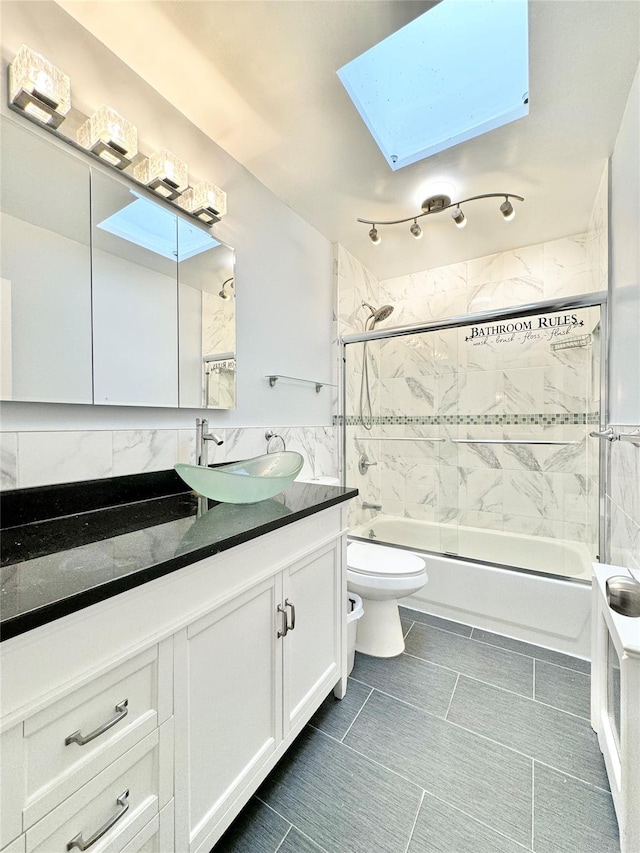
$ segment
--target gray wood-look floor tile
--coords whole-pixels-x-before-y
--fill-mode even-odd
[[[588,721],[540,703],[465,677],[461,676],[456,687],[447,719],[535,759],[607,790],[608,782],[596,736]]]
[[[503,648],[575,670],[590,675],[590,661],[582,659],[497,634],[473,627],[472,637],[474,640]]]
[[[611,795],[552,769],[535,763],[534,770],[534,850],[538,853],[620,853],[618,828]]]
[[[278,764],[258,792],[258,796],[307,836],[330,853],[372,853],[403,853],[408,842],[422,794],[419,788],[320,732],[308,727],[296,741],[285,758]]]
[[[405,636],[413,624],[413,620],[408,618],[401,617],[400,622],[401,622],[401,626],[403,637],[407,637]]]
[[[590,677],[582,673],[539,660],[535,664],[535,676],[534,699],[588,719],[590,718]]]
[[[394,658],[386,659],[357,654],[352,677],[365,684],[424,709],[437,716],[445,717],[457,678],[457,674],[422,660],[403,654]]]
[[[526,757],[476,736],[429,714],[374,691],[343,741],[379,763],[401,774],[426,790],[522,844],[529,847],[531,836],[532,761]]]
[[[407,637],[405,649],[406,653],[495,685],[529,697],[533,697],[533,659],[501,648],[479,643],[473,640],[416,623]]]
[[[292,828],[287,835],[279,848],[276,853],[323,853],[323,849],[303,835],[294,828]]]
[[[444,630],[462,635],[466,637],[470,637],[472,632],[471,626],[449,620],[430,614],[404,607],[399,607],[401,618],[414,621]]]
[[[359,682],[349,678],[347,692],[342,700],[335,699],[333,692],[329,694],[314,716],[310,719],[310,724],[337,739],[342,739],[371,692],[371,688]]]
[[[217,853],[275,853],[291,825],[258,799],[252,798],[239,814],[229,828],[212,849]]]
[[[425,794],[407,853],[522,853],[529,848],[516,843],[460,811],[428,794]]]

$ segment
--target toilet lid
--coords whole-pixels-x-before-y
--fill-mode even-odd
[[[373,544],[357,542],[350,542],[347,547],[347,565],[350,570],[370,575],[392,576],[397,575],[417,575],[423,572],[426,564],[422,558],[413,553],[394,548]]]

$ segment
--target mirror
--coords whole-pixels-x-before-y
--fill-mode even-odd
[[[235,251],[215,240],[208,231],[204,231],[194,223],[178,219],[179,332],[180,390],[180,407],[234,409],[236,402],[235,317]]]
[[[89,201],[89,165],[30,131],[3,117],[1,171],[0,175],[2,236],[0,298],[0,396],[2,400],[74,403],[92,403],[91,272]]]
[[[92,169],[92,204],[94,379],[94,400],[95,404],[167,406],[178,407],[177,252],[177,215],[140,195],[128,184],[112,176]]]
[[[204,225],[182,216],[129,181],[64,150],[17,122],[2,118],[2,275],[0,286],[1,361],[0,398],[5,400],[228,409],[235,407],[235,251],[216,240]]]

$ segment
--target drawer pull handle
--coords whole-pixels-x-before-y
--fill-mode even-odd
[[[86,744],[105,732],[116,724],[128,714],[128,699],[126,699],[115,706],[116,715],[112,718],[85,736],[83,736],[79,730],[69,735],[65,740],[65,745],[76,743],[81,746]]]
[[[279,604],[277,607],[277,612],[283,614],[283,630],[278,630],[277,634],[277,638],[286,637],[289,630],[288,617],[285,609]]]
[[[285,607],[290,608],[291,612],[291,620],[290,624],[287,620],[287,631],[291,630],[292,632],[295,628],[296,620],[296,615],[295,608],[294,604],[287,599],[285,599]]]
[[[90,847],[111,829],[120,818],[126,813],[129,808],[129,791],[127,788],[117,799],[118,811],[108,819],[102,827],[101,827],[85,841],[80,833],[67,843],[66,848],[68,852],[75,847],[82,851],[86,850]]]

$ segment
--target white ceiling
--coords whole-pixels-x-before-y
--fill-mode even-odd
[[[335,74],[340,67],[433,5],[419,0],[121,0],[61,0],[57,2],[330,241],[338,241],[381,279],[585,231],[606,158],[610,155],[640,55],[640,3],[636,0],[530,0],[530,116],[392,173]],[[456,199],[486,192],[510,192],[526,197],[513,222],[505,224],[497,209],[500,200],[480,200],[467,208],[468,227],[456,229],[447,213],[423,219],[425,238],[415,242],[405,225],[380,229],[382,244],[373,247],[357,217],[393,219],[414,214],[434,181],[452,183]]]

